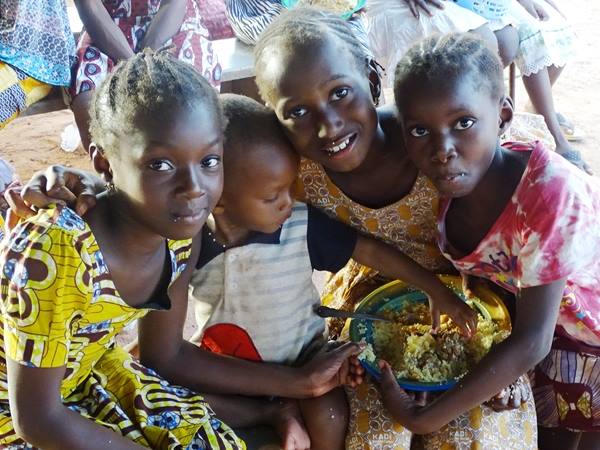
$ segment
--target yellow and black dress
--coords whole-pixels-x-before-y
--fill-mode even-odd
[[[95,238],[87,224],[70,209],[57,207],[39,212],[37,216],[20,224],[0,243],[0,296],[1,300],[0,347],[0,443],[13,448],[29,448],[15,433],[9,409],[6,358],[37,368],[66,367],[61,389],[62,402],[70,409],[144,446],[155,449],[209,448],[220,449],[244,449],[245,445],[226,424],[218,420],[202,396],[183,387],[171,385],[151,370],[142,366],[115,343],[115,335],[132,321],[145,315],[150,309],[168,307],[168,300],[140,308],[131,307],[120,298]],[[167,241],[172,268],[171,283],[175,281],[184,269],[191,250],[191,241]]]

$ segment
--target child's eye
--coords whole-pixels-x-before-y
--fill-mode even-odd
[[[470,118],[463,118],[459,120],[455,126],[455,129],[460,130],[464,130],[469,128],[473,126],[475,122],[476,121]]]
[[[422,127],[413,127],[409,132],[412,136],[417,137],[421,137],[425,136],[429,134],[429,132],[426,128]]]
[[[204,168],[215,168],[219,166],[221,161],[220,157],[215,156],[211,156],[204,159],[203,159],[201,163]]]
[[[276,194],[272,197],[264,199],[264,202],[267,203],[274,203],[278,198],[279,194]]]
[[[295,119],[301,118],[307,114],[307,109],[302,107],[298,107],[291,110],[290,111],[288,115],[292,118]]]
[[[174,166],[167,160],[156,160],[151,162],[150,161],[149,167],[151,170],[158,171],[160,172],[174,169]]]
[[[335,90],[332,94],[332,97],[334,100],[338,100],[343,98],[347,96],[349,92],[349,89],[344,87],[345,88],[339,88]]]

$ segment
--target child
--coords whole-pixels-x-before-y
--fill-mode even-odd
[[[226,119],[224,161],[226,172],[223,194],[202,234],[202,248],[192,282],[194,297],[215,306],[202,333],[202,346],[217,352],[252,360],[283,364],[297,364],[310,358],[324,343],[325,321],[314,313],[314,307],[320,304],[319,295],[312,281],[313,269],[336,272],[344,266],[350,257],[391,277],[399,277],[427,292],[431,300],[432,311],[445,310],[468,332],[474,325],[472,311],[453,295],[435,276],[390,247],[374,239],[360,236],[352,229],[326,216],[313,207],[293,202],[290,191],[297,176],[299,159],[282,132],[272,111],[251,99],[238,96],[223,96],[223,103]],[[310,448],[331,450],[344,447],[347,415],[344,391],[336,390],[323,397],[300,401],[303,418],[310,435]]]
[[[147,47],[155,50],[168,47],[170,52],[180,60],[190,64],[214,86],[219,88],[221,75],[221,68],[213,51],[207,29],[202,22],[199,0],[79,0],[75,2],[85,30],[79,41],[76,55],[77,60],[73,68],[73,79],[68,93],[72,100],[71,105],[85,150],[89,148],[89,106],[92,92],[111,71],[119,61],[130,58]]]
[[[585,175],[556,155],[537,144],[512,144],[500,148],[497,137],[509,126],[513,107],[504,94],[501,64],[479,39],[457,34],[431,37],[414,46],[400,62],[396,71],[395,92],[399,117],[409,153],[417,166],[430,178],[443,197],[439,211],[440,248],[461,272],[491,280],[517,295],[516,321],[510,337],[491,351],[457,386],[424,408],[416,408],[393,380],[387,364],[383,363],[384,375],[382,386],[386,405],[396,418],[416,432],[427,432],[435,429],[478,404],[520,374],[536,366],[533,381],[540,432],[540,449],[570,448],[597,449],[600,442],[600,400],[598,385],[600,374],[600,322],[599,261],[596,244],[599,240],[600,186],[597,179]]]
[[[219,195],[221,186],[220,149],[221,116],[213,89],[191,70],[162,56],[147,53],[121,65],[99,91],[94,104],[91,127],[95,142],[94,165],[110,185],[109,193],[84,220],[65,207],[52,207],[14,228],[0,248],[2,315],[2,360],[0,397],[1,443],[12,447],[75,448],[157,448],[218,442],[221,448],[244,448],[243,443],[216,417],[202,397],[183,387],[172,386],[131,359],[125,351],[113,346],[115,335],[129,322],[142,317],[151,309],[169,309],[169,294],[183,280],[192,237],[200,229]],[[194,91],[196,100],[182,101],[180,96],[169,96],[155,101],[157,95],[183,88],[184,84]],[[119,105],[119,114],[112,109],[118,91],[126,91],[129,103]],[[151,78],[148,67],[155,64],[171,75]],[[141,267],[132,278],[128,267]],[[189,128],[191,118],[203,120]],[[165,123],[162,117],[172,115],[172,121]],[[163,126],[152,117],[160,116]],[[125,78],[132,72],[136,79]]]

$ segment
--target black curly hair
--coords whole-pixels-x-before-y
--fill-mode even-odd
[[[451,33],[433,35],[415,43],[400,60],[395,70],[394,93],[397,105],[402,96],[403,84],[407,79],[418,79],[435,84],[447,80],[453,80],[469,75],[474,76],[474,88],[480,90],[486,89],[493,98],[499,99],[504,95],[503,66],[497,54],[491,50],[485,41],[471,33]]]
[[[222,129],[224,123],[221,108],[216,91],[193,66],[176,59],[164,51],[155,52],[148,48],[130,58],[121,62],[96,91],[90,109],[90,131],[92,139],[103,151],[115,151],[118,147],[118,141],[125,136],[131,136],[136,129],[144,135],[144,130],[138,128],[144,123],[156,123],[179,108],[208,108],[215,114],[217,122]],[[144,119],[153,119],[148,122]]]
[[[288,54],[293,54],[304,48],[309,48],[320,44],[327,38],[334,37],[340,45],[347,49],[354,59],[359,70],[364,71],[366,77],[369,77],[372,87],[373,101],[378,104],[380,91],[379,66],[366,51],[364,47],[357,38],[353,31],[345,21],[336,15],[318,8],[307,6],[300,6],[285,11],[267,27],[260,37],[254,49],[256,81],[261,97],[268,104],[272,98],[274,88],[265,78],[266,68],[270,56],[282,51]],[[373,72],[376,76],[376,80],[370,79]]]

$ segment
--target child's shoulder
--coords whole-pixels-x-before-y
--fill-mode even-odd
[[[597,179],[586,174],[554,152],[546,148],[541,143],[537,142],[532,144],[511,143],[510,149],[517,151],[530,151],[531,153],[521,184],[520,195],[521,199],[528,198],[538,204],[545,204],[549,210],[554,210],[587,204],[594,209],[598,209],[600,202],[600,184]]]
[[[85,221],[72,210],[64,206],[56,205],[46,209],[42,209],[34,216],[19,223],[8,232],[6,238],[9,247],[22,247],[31,246],[43,240],[42,247],[51,246],[73,246],[79,249],[87,247],[84,242],[88,239],[93,239],[92,233]]]

